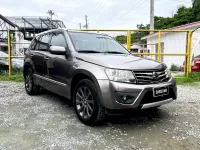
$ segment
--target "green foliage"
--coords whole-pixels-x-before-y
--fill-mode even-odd
[[[195,22],[196,21],[200,21],[200,0],[193,0],[193,7],[188,7],[188,8],[184,6],[180,6],[175,14],[171,17],[169,17],[155,16],[154,21],[155,19],[155,29],[166,29],[171,28],[177,26],[183,25],[189,23]],[[145,43],[145,41],[142,41],[141,38],[142,37],[149,34],[149,32],[136,32],[131,34],[131,43]],[[116,40],[123,44],[127,43],[126,42],[126,38],[128,38],[124,35],[121,35],[116,37]],[[151,28],[149,24],[145,25],[141,24],[138,24],[137,27],[140,30],[147,29]]]
[[[200,82],[200,72],[193,72],[191,73],[190,73],[188,77],[186,77],[183,75],[175,76],[176,81],[178,85],[200,85],[200,84],[197,83]]]
[[[22,82],[24,81],[23,74],[21,73],[14,73],[16,74],[12,74],[10,77],[8,74],[0,74],[0,81],[9,81]]]
[[[149,34],[149,32],[135,32],[131,34],[131,43],[145,43],[145,41],[141,40],[142,37]],[[125,35],[118,35],[120,36],[116,36],[115,39],[122,44],[126,44],[127,40],[127,36]],[[149,24],[145,26],[146,25],[140,24],[137,25],[138,30],[142,30],[149,29],[150,27],[150,25]]]
[[[193,12],[193,8],[190,7],[188,8],[184,6],[180,6],[177,11],[174,15],[173,17],[167,17],[155,16],[155,29],[166,29],[171,28],[177,26],[183,25],[189,23],[195,22],[196,21],[195,16]]]
[[[193,8],[192,6],[194,16],[195,16],[196,21],[200,21],[200,0],[193,0]]]
[[[122,44],[126,44],[127,38],[127,36],[123,35],[118,35],[120,36],[116,36],[115,38],[118,42]]]
[[[181,65],[180,67],[174,64],[172,64],[170,68],[171,71],[181,71],[182,69]]]
[[[12,42],[16,42],[16,40],[15,36],[11,36],[11,40]]]

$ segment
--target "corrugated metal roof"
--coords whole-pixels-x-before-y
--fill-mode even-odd
[[[200,21],[196,22],[195,22],[183,25],[174,27],[172,28],[166,29],[169,30],[186,30],[191,28],[195,28],[196,26],[196,28],[200,27]],[[141,38],[142,40],[150,38],[158,35],[158,33],[153,33],[151,34],[150,34]],[[167,32],[163,32],[162,35],[165,34],[167,34]]]

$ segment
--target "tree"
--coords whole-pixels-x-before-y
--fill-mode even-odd
[[[140,31],[136,32],[135,32],[131,34],[131,43],[145,43],[145,41],[143,41],[140,39],[144,36],[149,34],[150,33],[145,31],[139,32]],[[121,43],[122,44],[126,44],[127,42],[127,36],[125,35],[120,35],[115,37],[117,41]],[[150,29],[150,25],[149,24],[145,25],[141,24],[138,24],[137,27],[138,30],[141,30]]]
[[[180,6],[174,16],[170,17],[155,16],[155,29],[166,29],[171,28],[177,26],[183,25],[189,23],[195,22],[196,21],[200,21],[200,0],[193,0],[193,7],[188,7],[188,8],[184,6]],[[131,43],[145,43],[145,41],[142,41],[141,38],[142,37],[150,33],[148,32],[136,32],[131,34]],[[126,42],[126,38],[128,38],[124,35],[120,35],[115,38],[123,44],[127,43]],[[150,27],[150,25],[149,24],[145,25],[141,24],[138,24],[137,27],[140,30],[149,29]]]
[[[173,17],[167,17],[155,16],[155,29],[166,29],[171,28],[177,26],[183,25],[184,24],[191,23],[196,21],[191,7],[188,8],[184,6],[180,6],[177,11]]]
[[[192,6],[194,16],[195,16],[196,21],[200,21],[200,0],[193,0],[193,8]]]

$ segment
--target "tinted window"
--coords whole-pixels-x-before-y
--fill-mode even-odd
[[[36,38],[31,42],[30,46],[30,50],[34,50],[37,43],[37,39]]]
[[[52,35],[51,44],[49,45],[54,46],[61,46],[66,48],[67,46],[64,36],[62,33],[52,33]]]
[[[47,50],[49,45],[48,44],[49,39],[50,35],[48,34],[44,34],[46,35],[43,35],[39,38],[36,48],[38,50],[46,51]]]

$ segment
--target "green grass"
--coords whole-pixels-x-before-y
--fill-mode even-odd
[[[9,74],[0,74],[0,81],[9,81],[22,82],[24,81],[23,74],[21,73],[14,73],[10,76],[7,75]]]
[[[200,82],[200,72],[194,72],[190,73],[188,77],[186,77],[183,75],[179,75],[175,76],[175,78],[177,82],[178,85],[186,85],[195,86],[200,85],[200,84],[199,84],[196,82]]]

